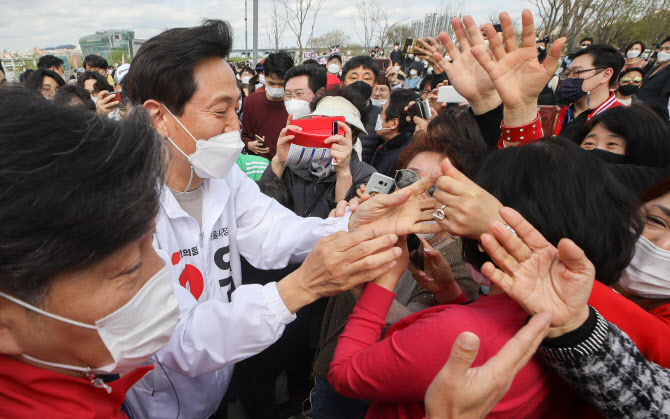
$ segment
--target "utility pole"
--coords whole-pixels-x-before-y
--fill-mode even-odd
[[[245,49],[245,61],[247,61],[249,57],[248,52],[248,28],[247,9],[247,0],[245,0]]]
[[[257,63],[258,51],[258,0],[253,0],[253,61],[254,67]]]

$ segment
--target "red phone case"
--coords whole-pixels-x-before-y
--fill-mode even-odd
[[[331,144],[324,144],[325,140],[332,136],[333,122],[336,121],[345,122],[344,116],[327,117],[313,116],[308,119],[299,119],[291,121],[291,125],[302,127],[302,131],[297,131],[287,130],[287,135],[293,135],[296,137],[290,142],[303,147],[322,148],[331,148]],[[345,131],[339,126],[338,134],[343,135]]]

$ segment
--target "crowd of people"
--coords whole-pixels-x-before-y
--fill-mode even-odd
[[[471,17],[453,18],[454,39],[445,33],[419,40],[409,54],[396,42],[388,58],[382,47],[347,59],[334,52],[323,65],[311,59],[298,64],[288,51],[273,52],[258,63],[226,61],[232,48],[232,28],[226,21],[206,20],[199,26],[166,30],[145,42],[130,63],[113,68],[99,55],[86,56],[83,69],[65,81],[62,60],[47,54],[13,86],[0,78],[0,185],[0,417],[27,418],[399,418],[670,418],[670,211],[670,36],[650,53],[640,40],[621,50],[585,37],[575,50],[565,50],[566,39],[536,34],[532,13],[524,9],[519,41],[510,15],[502,13],[498,24],[477,25]],[[312,134],[306,122],[332,121],[332,130],[321,136],[326,158],[295,161],[295,144]]]

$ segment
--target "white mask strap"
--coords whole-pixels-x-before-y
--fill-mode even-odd
[[[65,369],[70,370],[79,371],[88,374],[90,373],[92,369],[87,367],[79,367],[63,364],[44,361],[24,354],[25,355],[20,355],[24,358],[37,363],[48,366]]]
[[[30,310],[62,322],[81,327],[96,330],[97,326],[88,324],[65,318],[55,314],[53,314],[31,305],[19,299],[4,293],[0,291],[0,296],[1,296],[9,300]]]
[[[197,141],[190,132],[171,112],[163,103],[161,103],[166,110],[175,120],[188,134],[197,144]],[[175,144],[173,143],[172,143],[173,145]]]

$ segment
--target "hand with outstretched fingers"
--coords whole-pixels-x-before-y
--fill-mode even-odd
[[[588,302],[595,276],[595,267],[588,259],[583,251],[573,241],[563,238],[556,247],[548,242],[538,231],[516,211],[510,208],[501,208],[500,214],[504,221],[515,231],[516,235],[500,222],[492,222],[490,228],[492,234],[484,234],[481,238],[482,245],[495,264],[487,262],[482,266],[481,273],[517,302],[531,315],[546,312],[553,314],[549,336],[556,337],[576,329],[582,325],[589,316]]]
[[[389,194],[378,194],[362,202],[351,217],[349,223],[349,231],[355,231],[365,229],[374,229],[383,234],[393,233],[399,236],[404,236],[411,233],[436,233],[443,230],[438,224],[424,222],[433,220],[434,199],[417,199],[418,196],[426,192],[435,182],[435,178],[425,177],[409,186]],[[363,194],[364,199],[368,194]]]
[[[448,158],[445,158],[441,165],[444,176],[440,177],[436,183],[437,189],[432,193],[435,200],[436,209],[445,206],[442,210],[446,216],[441,220],[437,220],[440,226],[453,235],[477,239],[484,233],[489,232],[489,225],[492,221],[501,220],[498,210],[503,206],[495,197],[471,180],[452,165]]]
[[[521,126],[531,122],[537,117],[537,98],[555,72],[566,38],[558,38],[548,50],[546,58],[541,64],[537,57],[537,48],[535,40],[535,29],[532,13],[527,9],[522,12],[522,28],[521,46],[518,45],[514,31],[514,26],[510,17],[506,12],[501,13],[499,17],[502,28],[504,44],[496,35],[495,30],[491,24],[485,24],[484,30],[489,40],[489,48],[493,55],[493,59],[485,48],[479,47],[473,49],[472,54],[490,77],[504,105],[504,125],[509,126]]]
[[[482,35],[473,18],[465,15],[462,20],[454,17],[451,22],[459,45],[460,50],[445,31],[438,35],[439,41],[443,44],[452,59],[451,63],[436,51],[433,55],[436,61],[447,73],[450,83],[460,95],[466,98],[475,114],[479,115],[496,108],[501,104],[501,100],[489,75],[472,54],[473,48],[487,48]]]

